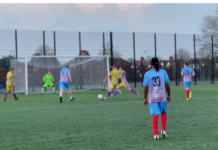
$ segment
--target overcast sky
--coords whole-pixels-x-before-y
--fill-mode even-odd
[[[15,29],[36,30],[79,31],[95,31],[106,32],[111,31],[118,32],[116,31],[129,32],[141,32],[174,33],[199,33],[199,25],[202,19],[206,15],[214,15],[216,10],[217,4],[0,4],[0,29]]]
[[[121,54],[122,58],[127,59],[133,57],[133,36],[131,32],[138,32],[135,34],[136,44],[136,58],[138,61],[141,57],[154,56],[154,32],[157,32],[157,55],[162,57],[162,59],[167,59],[175,54],[174,37],[174,33],[177,33],[177,49],[183,48],[191,52],[190,53],[191,57],[193,57],[193,34],[200,34],[200,24],[204,16],[209,15],[214,15],[218,4],[0,4],[0,59],[2,56],[15,55],[15,41],[14,30],[18,29],[18,58],[36,53],[36,49],[43,44],[42,30],[48,31],[45,34],[45,39],[46,45],[50,47],[51,50],[54,50],[53,32],[49,31],[56,31],[56,47],[57,55],[79,55],[79,39],[78,32],[81,31],[81,49],[88,50],[91,55],[98,55],[100,50],[102,52],[102,32],[105,32],[105,43],[109,42],[109,31],[113,31],[113,40],[114,48],[118,50]],[[20,30],[38,30],[36,31],[22,31]],[[59,32],[61,31],[76,31],[74,32]],[[96,33],[87,33],[83,31],[94,32]],[[139,32],[150,32],[142,34]],[[172,33],[170,34],[160,34],[162,33]],[[196,49],[201,48],[197,45]],[[10,30],[3,30],[5,29],[12,29]]]

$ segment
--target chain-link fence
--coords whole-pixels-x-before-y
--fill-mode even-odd
[[[0,57],[4,57],[3,61],[9,57],[22,58],[26,55],[33,56],[54,55],[61,56],[65,55],[70,56],[68,55],[76,56],[85,54],[93,56],[100,55],[109,55],[110,59],[110,66],[115,65],[118,67],[122,67],[127,73],[127,80],[132,87],[142,87],[143,77],[146,72],[151,69],[150,61],[152,57],[158,57],[160,61],[160,67],[165,70],[166,70],[171,81],[171,85],[183,85],[181,74],[181,70],[185,62],[189,62],[191,68],[193,68],[197,75],[193,79],[193,84],[211,84],[218,83],[218,56],[217,46],[218,40],[216,36],[210,35],[177,34],[141,33],[119,32],[80,32],[54,31],[44,31],[0,30]],[[7,67],[0,66],[1,71],[0,78],[4,79],[8,70]],[[3,80],[0,84],[6,84]]]

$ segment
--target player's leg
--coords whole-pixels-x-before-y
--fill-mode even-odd
[[[119,90],[120,87],[121,89],[121,84],[123,83],[119,84],[116,88],[116,92],[114,92],[114,95],[110,95],[115,98],[117,94],[117,93],[121,93]]]
[[[10,91],[9,86],[11,86],[6,84],[6,91],[4,97],[4,101],[6,101],[7,95],[8,95]]]
[[[191,86],[191,82],[189,82],[189,97],[191,100],[192,96],[192,92],[190,90]]]
[[[65,86],[63,82],[60,82],[60,103],[62,103],[62,97]]]
[[[42,91],[41,89],[41,94],[44,92],[49,85],[46,83],[43,85]]]
[[[12,86],[12,89],[14,90],[11,90],[13,94],[15,100],[16,100],[20,99],[16,96],[15,90],[15,86]]]
[[[65,86],[68,91],[68,95],[69,95],[71,101],[72,101],[76,98],[72,97],[72,95],[71,90],[68,82],[65,82]]]
[[[184,86],[187,94],[187,99],[185,100],[189,100],[189,96],[190,92],[189,87],[190,89],[190,82],[184,82]]]
[[[53,88],[53,92],[55,95],[55,85],[52,83],[50,83],[49,86],[51,86]]]
[[[125,88],[128,88],[126,89],[133,93],[137,95],[139,99],[139,93],[132,89],[130,87],[127,82],[124,82]]]
[[[108,94],[105,99],[106,101],[108,99],[112,92],[117,92],[114,90],[117,85],[116,83],[111,83],[110,88]]]
[[[153,114],[153,123],[154,137],[155,141],[157,139],[159,139],[158,126],[158,116],[160,112],[159,108],[158,103],[150,103],[150,111],[152,116]]]
[[[159,102],[158,105],[159,103],[159,107],[161,114],[162,129],[161,134],[163,137],[164,138],[168,137],[167,136],[166,132],[167,120],[167,113],[166,115],[167,109],[167,102]]]

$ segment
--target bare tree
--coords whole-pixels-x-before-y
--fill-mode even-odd
[[[111,43],[107,42],[105,44],[105,48],[104,52],[103,49],[99,49],[99,53],[97,54],[102,55],[104,54],[109,56],[110,57],[111,57],[110,50],[110,44]],[[116,46],[115,48],[114,46],[113,51],[113,57],[114,59],[121,58],[122,55]]]
[[[36,50],[36,52],[32,55],[36,56],[39,56],[44,55],[44,46],[42,45],[40,45]],[[47,55],[51,55],[49,56],[54,55],[54,52],[49,46],[45,45],[45,53]]]
[[[198,43],[201,47],[198,51],[197,53],[200,58],[209,58],[209,60],[212,56],[211,49],[212,51],[212,37],[211,37],[213,34],[213,41],[214,51],[214,55],[215,57],[218,56],[218,8],[217,6],[216,12],[214,16],[210,15],[205,16],[202,20],[201,24],[200,25],[200,30],[202,34],[202,36],[196,38]]]
[[[177,52],[177,59],[181,61],[181,62],[185,62],[191,59],[191,55],[188,50],[183,49],[185,48],[180,48]]]
[[[134,61],[134,59],[133,58],[129,58],[128,61],[129,63],[133,63]]]
[[[153,57],[149,55],[146,55],[145,60],[148,62],[152,61],[151,60],[154,56]],[[161,56],[158,55],[157,57],[159,60],[163,60]]]

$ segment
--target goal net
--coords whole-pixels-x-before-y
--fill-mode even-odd
[[[79,90],[102,89],[108,89],[109,81],[105,83],[103,82],[104,78],[108,75],[109,71],[109,62],[108,57],[104,56],[26,56],[25,59],[14,59],[10,60],[10,66],[16,69],[14,74],[15,80],[15,84],[14,82],[16,92],[20,92],[28,94],[34,92],[41,92],[43,85],[43,77],[50,71],[54,78],[54,82],[56,91],[60,90],[59,84],[60,76],[60,71],[68,65],[70,66],[72,82],[70,82],[70,87],[72,91]],[[50,86],[45,90],[48,92],[52,92],[52,88]]]

